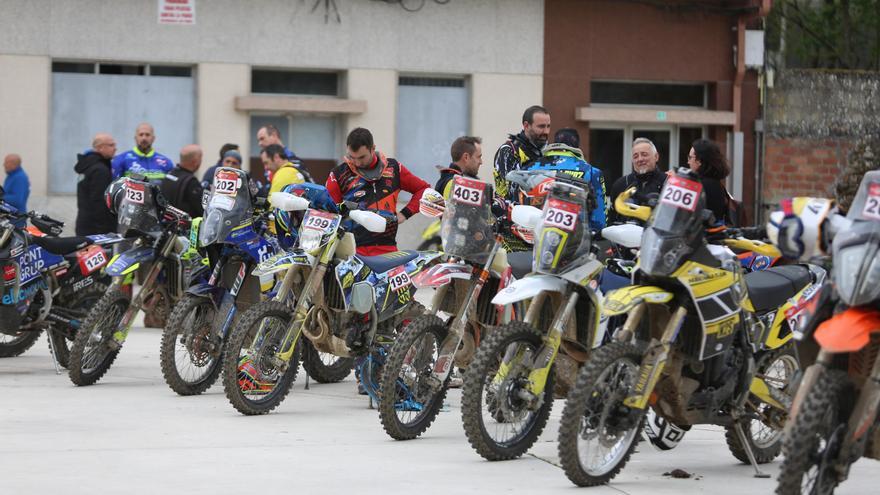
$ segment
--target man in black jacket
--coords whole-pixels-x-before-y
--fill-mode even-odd
[[[104,200],[104,193],[112,180],[111,161],[116,152],[116,144],[114,139],[110,134],[100,133],[94,137],[91,149],[77,156],[77,162],[74,167],[75,171],[79,176],[77,187],[77,203],[78,209],[75,227],[76,236],[82,236],[115,232],[117,227],[117,221],[115,216],[108,208]]]
[[[610,205],[607,225],[628,220],[620,216],[614,209],[614,203],[617,197],[626,190],[632,187],[636,187],[636,192],[631,200],[638,204],[645,205],[650,194],[655,193],[659,194],[665,182],[666,173],[658,168],[659,154],[653,142],[646,138],[636,138],[632,146],[632,166],[633,172],[616,180],[610,189],[609,198]]]
[[[180,209],[189,214],[192,218],[201,217],[203,213],[202,199],[203,189],[199,180],[194,174],[199,169],[202,159],[202,150],[200,146],[193,144],[182,147],[180,154],[180,162],[163,180],[160,187],[163,195],[168,202],[175,207]]]

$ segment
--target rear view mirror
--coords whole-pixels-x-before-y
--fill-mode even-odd
[[[275,208],[287,211],[302,211],[308,209],[309,205],[309,201],[306,199],[289,193],[281,192],[274,192],[269,195],[269,203]]]
[[[349,213],[349,216],[352,220],[366,228],[369,232],[380,233],[385,231],[387,227],[387,222],[385,217],[370,211],[358,210],[354,210]]]
[[[512,209],[511,217],[514,223],[532,230],[534,230],[540,220],[542,214],[541,210],[535,207],[526,205],[514,205]]]

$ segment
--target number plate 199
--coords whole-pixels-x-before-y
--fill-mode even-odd
[[[698,182],[674,176],[668,178],[661,195],[661,202],[669,204],[676,207],[690,211],[695,211],[698,203],[699,196],[702,190],[702,184]]]

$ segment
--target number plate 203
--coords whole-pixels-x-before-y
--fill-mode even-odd
[[[550,198],[547,203],[543,221],[545,226],[549,226],[556,227],[569,232],[574,232],[581,209],[580,205]]]

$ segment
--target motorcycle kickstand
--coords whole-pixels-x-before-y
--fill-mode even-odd
[[[744,448],[751,464],[755,471],[754,478],[770,478],[770,475],[760,470],[752,449],[751,445],[748,441],[742,426],[741,422],[737,420],[734,423],[734,428],[740,441]]]
[[[49,341],[50,353],[52,356],[53,363],[55,370],[56,374],[58,375],[62,374],[62,370],[58,359],[56,347],[51,335],[50,334],[51,330],[47,330],[46,335]]]

